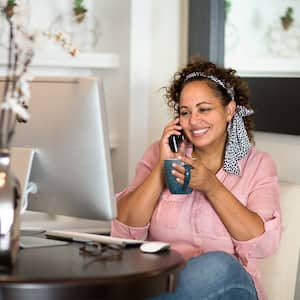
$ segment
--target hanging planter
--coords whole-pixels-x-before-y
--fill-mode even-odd
[[[286,10],[285,15],[281,16],[281,21],[282,25],[285,30],[288,30],[293,23],[294,21],[293,15],[294,11],[292,7],[288,7]]]
[[[3,9],[4,12],[7,18],[11,18],[14,14],[14,9],[17,5],[16,0],[8,0],[6,5]]]
[[[83,3],[84,0],[75,0],[74,2],[74,6],[73,10],[75,18],[78,23],[80,23],[84,20],[87,10]]]
[[[98,42],[100,34],[100,24],[97,18],[85,5],[83,0],[74,0],[73,4],[72,11],[57,16],[50,26],[50,31],[57,31],[62,29],[60,28],[64,28],[64,32],[66,32],[70,38],[73,44],[75,44],[81,52],[93,52],[97,47]]]

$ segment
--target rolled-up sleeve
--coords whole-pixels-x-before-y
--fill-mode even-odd
[[[264,233],[252,239],[245,241],[240,241],[233,239],[236,252],[243,264],[246,265],[249,259],[254,259],[267,257],[273,255],[278,248],[281,236],[282,228],[280,203],[279,194],[280,196],[278,179],[275,165],[272,159],[268,156],[263,156],[258,165],[252,182],[251,192],[248,197],[247,206],[250,210],[258,214],[264,223]]]
[[[116,219],[112,221],[111,232],[111,236],[124,238],[133,239],[144,240],[147,238],[149,225],[148,223],[146,226],[140,227],[135,227],[129,226],[120,222]]]
[[[155,165],[157,161],[159,152],[159,147],[158,143],[154,143],[146,151],[141,159],[138,163],[136,169],[136,173],[134,179],[130,185],[121,192],[116,194],[116,200],[117,202],[123,197],[135,189],[148,177]],[[149,224],[142,227],[133,227],[122,223],[115,218],[111,223],[111,236],[126,238],[135,239],[139,239],[144,240],[147,238],[148,232]]]

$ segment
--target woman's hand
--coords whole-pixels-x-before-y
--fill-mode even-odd
[[[186,163],[192,166],[189,187],[195,190],[198,190],[206,194],[212,193],[219,183],[219,181],[215,175],[202,163],[198,160],[194,160],[187,157],[178,156],[177,158]],[[184,183],[185,172],[185,168],[175,163],[174,167],[173,174],[177,179],[178,182],[182,184]]]
[[[169,137],[174,134],[179,136],[181,134],[180,130],[183,128],[178,124],[179,122],[179,118],[176,118],[166,125],[166,126],[163,131],[160,141],[160,160],[162,161],[169,158],[175,158],[178,153],[173,153],[169,145]],[[181,143],[180,149],[180,153],[183,153],[184,149],[184,143]]]

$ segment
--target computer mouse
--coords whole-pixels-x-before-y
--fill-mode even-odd
[[[168,250],[169,249],[171,245],[169,243],[160,241],[148,241],[150,242],[146,242],[141,245],[140,248],[141,251],[147,253],[156,253],[164,250]]]

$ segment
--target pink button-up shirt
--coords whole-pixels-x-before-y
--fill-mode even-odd
[[[275,164],[268,154],[252,148],[247,156],[240,160],[239,165],[241,172],[240,176],[227,173],[221,168],[216,175],[223,185],[235,195],[237,199],[252,211],[256,212],[263,219],[265,232],[259,236],[247,241],[239,241],[232,238],[204,194],[196,190],[187,195],[172,195],[167,188],[162,192],[149,224],[143,227],[130,227],[116,220],[113,221],[111,235],[128,238],[166,241],[172,244],[172,248],[178,251],[187,259],[194,257],[206,252],[218,250],[227,252],[237,257],[241,263],[253,278],[260,300],[267,299],[259,279],[260,275],[257,266],[257,260],[272,255],[278,247],[282,230],[278,179]],[[148,149],[138,164],[136,170],[136,175],[131,185],[117,195],[117,200],[140,185],[150,173],[158,161],[159,155],[159,143],[154,143]],[[192,148],[188,147],[186,151],[186,156],[191,156]]]

